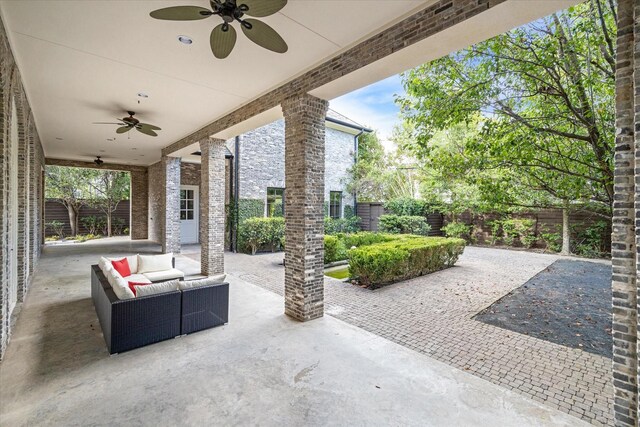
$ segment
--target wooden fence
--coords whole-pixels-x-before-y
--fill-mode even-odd
[[[360,227],[363,231],[378,231],[379,225],[379,216],[389,213],[384,208],[383,203],[357,203],[357,216],[361,218]],[[429,235],[432,236],[441,236],[442,234],[441,228],[443,227],[444,219],[443,215],[439,213],[435,213],[427,215],[427,221],[431,228]]]
[[[71,233],[71,229],[67,209],[61,203],[54,199],[47,199],[45,202],[44,219],[46,224],[52,221],[61,221],[64,225],[64,235],[68,237]],[[124,229],[130,226],[130,200],[124,200],[118,203],[116,211],[112,214],[112,218],[117,218],[121,219],[125,222]],[[81,219],[88,216],[103,217],[106,219],[106,215],[99,210],[85,206],[84,205],[80,210],[79,221],[79,228],[78,233],[87,235],[88,231],[83,225]],[[49,227],[45,227],[45,236],[50,236],[55,233]]]

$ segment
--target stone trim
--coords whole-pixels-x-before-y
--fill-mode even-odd
[[[325,162],[325,117],[328,106],[328,102],[306,94],[301,96],[286,99],[282,105],[285,121],[285,314],[301,321],[306,321],[324,316],[324,214],[323,210]]]
[[[279,105],[287,98],[302,95],[385,57],[477,15],[505,1],[506,0],[439,0],[439,1],[375,35],[307,72],[211,123],[163,149],[161,155],[167,155],[186,147]]]

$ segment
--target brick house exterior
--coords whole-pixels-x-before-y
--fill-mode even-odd
[[[232,139],[226,141],[225,166],[225,205],[229,205],[233,200],[252,205],[252,216],[269,216],[267,194],[268,189],[285,189],[285,120],[278,120]],[[372,131],[332,110],[328,110],[327,115],[325,135],[325,150],[324,205],[325,215],[329,215],[329,208],[331,193],[340,193],[339,217],[343,217],[354,212],[355,195],[347,191],[349,172],[355,161],[356,139],[361,133]],[[165,225],[165,211],[162,196],[164,189],[162,177],[162,161],[150,166],[148,176],[149,198],[149,240],[161,242]],[[180,174],[179,181],[181,186],[201,186],[201,165],[183,160],[180,165]],[[227,249],[230,249],[230,236],[236,232],[230,230],[227,239]],[[203,218],[201,210],[198,217]]]

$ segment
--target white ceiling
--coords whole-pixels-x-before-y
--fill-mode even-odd
[[[247,40],[240,31],[237,44],[229,59],[217,60],[211,54],[208,41],[210,31],[218,22],[218,17],[188,22],[157,21],[149,17],[149,11],[182,3],[208,7],[208,0],[132,1],[114,1],[11,0],[0,2],[0,9],[24,82],[47,157],[89,161],[99,154],[108,162],[148,165],[158,161],[161,148],[187,135],[260,95],[274,88],[428,4],[433,0],[292,0],[280,13],[263,19],[282,35],[289,45],[289,51],[282,55],[265,50]],[[115,126],[91,124],[124,116],[127,109],[135,110],[140,120],[163,127],[159,137],[154,138],[132,131],[125,135],[115,135]],[[189,35],[195,42],[187,47],[177,41],[177,35]],[[150,96],[142,100],[136,95],[142,91]]]

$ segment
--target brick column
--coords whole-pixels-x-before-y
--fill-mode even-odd
[[[131,189],[131,193],[130,235],[132,240],[148,239],[148,174],[146,170],[142,171],[130,171]]]
[[[634,84],[633,80],[634,66],[633,56],[634,42],[634,0],[618,0],[618,23],[616,81],[616,127],[614,181],[614,197],[612,227],[612,260],[613,272],[612,276],[613,306],[613,380],[615,397],[614,412],[616,425],[636,425],[637,415],[637,317],[637,296],[636,229],[634,221],[640,206],[635,187],[636,173],[636,159],[640,153],[634,146]]]
[[[201,161],[200,204],[200,214],[199,235],[201,246],[201,273],[206,276],[224,273],[225,214],[225,140],[211,138],[200,141]]]
[[[324,232],[323,213],[324,192],[325,120],[328,102],[306,94],[293,98],[286,99],[282,104],[285,122],[285,314],[302,321],[310,320],[323,316],[324,302],[324,279],[323,272],[324,258],[323,236]]]
[[[163,249],[163,253],[173,252],[174,253],[180,253],[181,244],[180,227],[180,169],[181,159],[176,157],[171,157],[163,156],[161,161],[164,179],[164,191],[162,195],[163,202],[162,205],[165,209],[163,233],[162,239]]]

